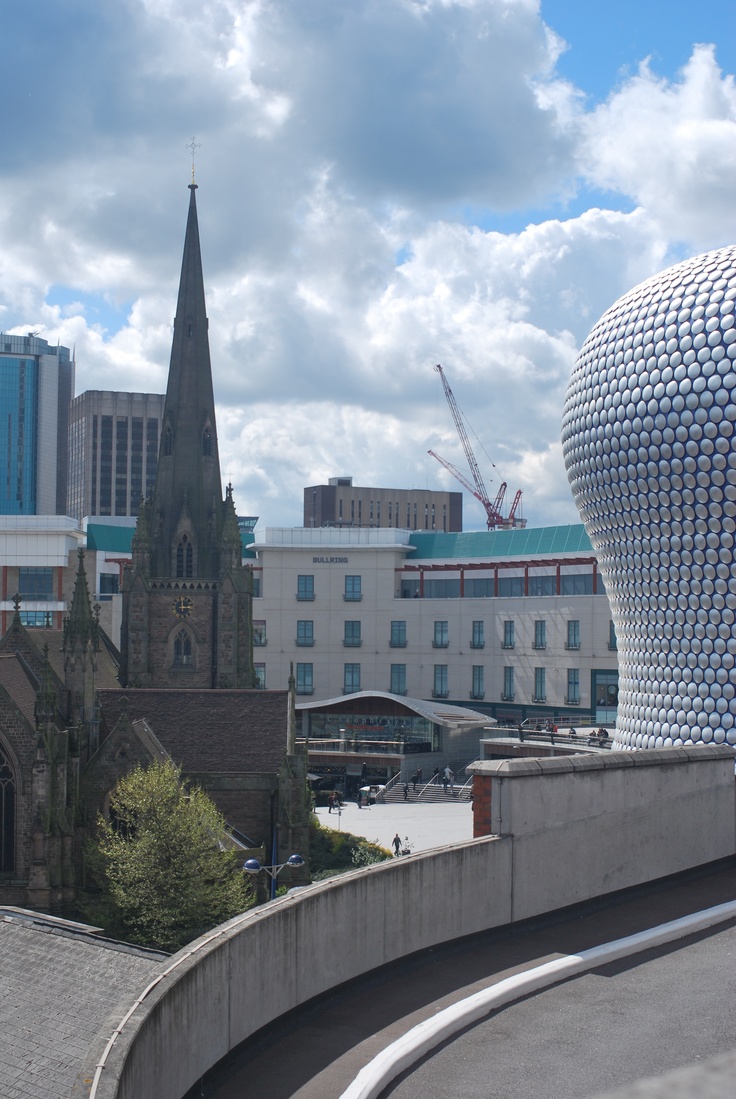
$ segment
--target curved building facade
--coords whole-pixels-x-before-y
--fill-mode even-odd
[[[619,657],[619,704],[615,746],[646,748],[701,742],[736,744],[736,447],[734,437],[736,418],[736,246],[695,257],[654,276],[619,299],[592,329],[577,360],[566,395],[562,434],[566,467],[576,504],[597,555],[617,633]]]

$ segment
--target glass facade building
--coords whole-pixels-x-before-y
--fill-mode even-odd
[[[11,515],[65,514],[67,478],[67,432],[69,404],[74,388],[74,363],[67,348],[49,346],[48,342],[33,335],[21,336],[0,333],[0,446],[3,456],[4,473],[0,487],[0,513]]]

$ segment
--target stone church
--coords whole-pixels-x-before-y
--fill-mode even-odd
[[[308,824],[306,757],[295,741],[294,690],[255,690],[252,649],[252,574],[242,561],[241,537],[231,487],[222,493],[195,185],[192,181],[154,497],[142,502],[123,588],[123,625],[119,653],[99,626],[99,608],[91,606],[81,550],[73,597],[63,630],[27,628],[21,623],[19,598],[12,624],[0,642],[0,904],[60,910],[73,906],[75,889],[84,875],[84,843],[117,780],[136,765],[171,757],[188,779],[203,787],[218,805],[244,848],[260,848],[266,862],[282,862],[295,851],[307,856]]]

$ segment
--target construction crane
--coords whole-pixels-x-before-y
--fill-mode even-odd
[[[446,397],[473,479],[473,483],[449,462],[431,450],[427,452],[438,461],[482,504],[486,513],[488,530],[498,527],[507,528],[525,525],[524,521],[516,515],[521,502],[521,490],[517,491],[512,505],[507,516],[503,515],[503,507],[507,485],[506,481],[501,484],[494,501],[490,499],[466,432],[461,411],[458,406],[441,365],[437,364],[434,368],[440,375]]]

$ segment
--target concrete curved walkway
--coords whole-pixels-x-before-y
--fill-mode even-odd
[[[210,1074],[189,1094],[212,1099],[240,1099],[249,1094],[267,1094],[272,1099],[338,1099],[377,1055],[419,1024],[488,987],[565,956],[579,953],[709,907],[732,901],[736,895],[736,864],[733,860],[708,872],[633,890],[608,900],[539,919],[522,926],[504,928],[404,960],[307,1005],[253,1039]]]
[[[463,1029],[486,1017],[491,1012],[519,999],[602,965],[672,942],[736,918],[736,901],[732,901],[584,951],[545,963],[525,972],[507,978],[454,1004],[414,1027],[383,1050],[366,1065],[342,1095],[340,1099],[377,1099],[398,1076]]]

